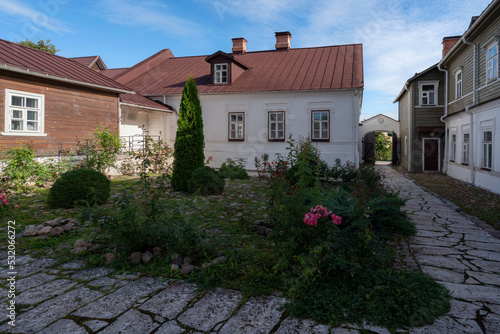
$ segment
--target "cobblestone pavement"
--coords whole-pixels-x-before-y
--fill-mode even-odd
[[[347,325],[335,328],[316,324],[311,321],[288,318],[280,308],[286,301],[277,296],[253,297],[245,301],[239,292],[220,288],[204,293],[196,292],[196,285],[131,274],[115,274],[108,268],[82,269],[83,263],[73,262],[58,265],[56,259],[46,258],[35,259],[26,254],[16,257],[15,301],[21,309],[15,319],[15,328],[6,323],[0,327],[0,332],[15,333],[69,334],[90,333],[154,333],[158,334],[209,333],[229,334],[266,333],[286,334],[290,333],[341,334],[361,333],[361,329],[376,333],[389,333],[386,329],[370,326]],[[419,268],[448,288],[452,297],[451,312],[437,319],[433,325],[402,331],[412,333],[485,333],[489,334],[500,333],[500,240],[492,236],[434,196],[426,192],[388,166],[378,166],[379,170],[385,175],[385,184],[400,191],[402,196],[408,199],[405,209],[417,224],[418,234],[410,239],[406,247],[408,264]],[[4,303],[1,320],[5,319],[7,296],[9,292],[9,271],[7,267],[7,254],[4,249],[0,254],[0,277],[3,281],[0,285],[0,302]]]

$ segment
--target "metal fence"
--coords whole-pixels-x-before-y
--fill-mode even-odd
[[[121,136],[120,138],[123,144],[124,150],[127,151],[131,152],[136,151],[143,149],[145,149],[146,141],[146,137],[149,137],[154,140],[157,141],[161,140],[161,136],[155,137],[157,136],[153,137],[145,135],[136,135],[132,136]]]

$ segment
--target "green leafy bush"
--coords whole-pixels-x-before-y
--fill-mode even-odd
[[[154,182],[144,171],[141,175],[141,189],[137,196],[124,194],[115,200],[114,207],[95,207],[85,210],[82,215],[82,220],[90,220],[95,232],[94,240],[105,245],[109,249],[114,249],[118,259],[117,265],[125,268],[128,264],[128,258],[132,252],[143,252],[159,246],[168,254],[176,252],[186,254],[190,254],[200,248],[201,236],[190,222],[186,221],[173,202],[169,202],[164,198],[165,188],[164,178],[158,178]]]
[[[124,175],[132,175],[141,170],[145,160],[148,160],[148,171],[155,174],[160,173],[169,173],[171,170],[171,163],[170,159],[172,156],[173,151],[166,143],[161,140],[155,140],[149,136],[145,136],[144,139],[143,147],[136,152],[128,152],[128,157],[123,160],[120,165],[120,172]]]
[[[104,203],[110,197],[110,180],[103,174],[94,170],[85,169],[77,169],[69,171],[63,174],[55,182],[50,190],[47,201],[48,205],[54,208],[71,208],[79,204],[86,204],[91,205]]]
[[[389,242],[395,234],[408,236],[415,233],[415,228],[401,208],[405,203],[394,194],[387,192],[380,182],[380,177],[373,168],[354,169],[352,164],[338,165],[339,179],[349,179],[350,185],[347,190],[343,187],[334,188],[321,186],[309,163],[293,164],[298,182],[291,182],[286,172],[274,167],[270,181],[272,193],[270,209],[271,220],[275,227],[272,236],[279,259],[273,270],[281,273],[287,288],[286,294],[290,301],[288,307],[292,316],[309,318],[322,323],[332,324],[368,321],[376,325],[397,327],[425,325],[449,309],[448,295],[445,288],[418,273],[408,273],[394,268],[395,249],[389,246]],[[314,155],[308,145],[298,145],[294,157],[309,157]]]
[[[225,185],[225,181],[218,174],[214,169],[207,166],[203,166],[198,168],[193,172],[191,177],[188,181],[187,188],[190,193],[199,193],[204,195],[208,195],[219,194],[223,192]]]
[[[85,154],[85,158],[82,165],[86,168],[92,169],[105,174],[109,171],[109,169],[115,166],[119,154],[123,146],[117,131],[111,131],[105,126],[102,130],[98,125],[94,132],[92,139],[89,139],[86,145],[82,145],[82,150]]]
[[[16,193],[25,193],[37,186],[43,186],[45,182],[54,181],[63,172],[69,170],[72,166],[72,160],[64,158],[45,159],[45,161],[37,161],[32,145],[26,145],[20,147],[8,149],[5,153],[7,160],[2,172],[6,182]]]
[[[248,174],[244,168],[243,161],[235,162],[235,161],[231,159],[227,159],[221,166],[219,170],[219,176],[224,179],[226,178],[235,179],[249,179],[249,175]]]

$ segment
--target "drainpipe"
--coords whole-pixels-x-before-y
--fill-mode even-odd
[[[443,72],[445,72],[445,98],[444,111],[444,115],[440,118],[441,122],[445,123],[445,140],[444,157],[443,172],[445,175],[447,171],[448,161],[448,142],[447,138],[448,134],[448,125],[444,119],[445,118],[447,117],[448,113],[448,93],[449,77],[449,73],[447,69],[442,69],[441,67],[441,63],[438,63],[438,69]]]
[[[477,95],[476,88],[477,83],[476,76],[477,67],[476,60],[477,46],[475,43],[466,41],[465,34],[462,38],[464,43],[469,45],[473,45],[473,100],[472,104],[467,106],[465,110],[466,114],[470,115],[470,145],[469,143],[470,151],[470,156],[471,184],[473,185],[475,184],[475,180],[474,163],[475,165],[474,156],[474,135],[473,116],[472,111],[468,110],[476,105],[476,93]]]
[[[409,136],[408,149],[408,171],[411,172],[411,162],[412,164],[411,154],[412,150],[411,149],[413,141],[412,138],[412,104],[413,104],[411,91],[408,88],[408,81],[405,85],[405,89],[408,93],[409,113],[408,118],[409,116],[409,133],[408,138]]]
[[[352,127],[353,139],[353,150],[354,162],[356,167],[359,168],[360,159],[359,156],[359,124],[360,98],[358,95],[359,93],[358,89],[355,89],[353,97],[353,110],[354,108],[353,117],[353,123]],[[356,98],[357,95],[358,97]]]

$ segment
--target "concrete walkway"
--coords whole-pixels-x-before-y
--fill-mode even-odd
[[[362,328],[377,333],[390,333],[383,328],[351,325],[334,328],[315,324],[311,321],[286,318],[279,309],[286,301],[282,298],[272,296],[251,298],[244,302],[240,293],[232,290],[216,289],[207,293],[198,293],[194,285],[147,277],[114,274],[109,268],[82,269],[83,263],[73,262],[59,265],[51,258],[33,259],[28,254],[16,257],[15,301],[20,310],[15,319],[15,328],[7,324],[0,326],[0,332],[18,333],[68,334],[91,333],[154,333],[158,334],[205,333],[234,334],[257,333],[298,333],[332,334],[359,333]],[[492,236],[434,196],[426,192],[388,166],[378,166],[388,187],[398,190],[408,201],[405,208],[417,225],[418,233],[405,247],[408,252],[407,261],[437,280],[448,288],[452,296],[451,311],[430,326],[410,329],[408,333],[485,333],[489,334],[500,333],[500,240]],[[0,299],[4,306],[1,314],[8,314],[5,307],[10,286],[8,282],[7,251],[0,251],[1,280]]]

